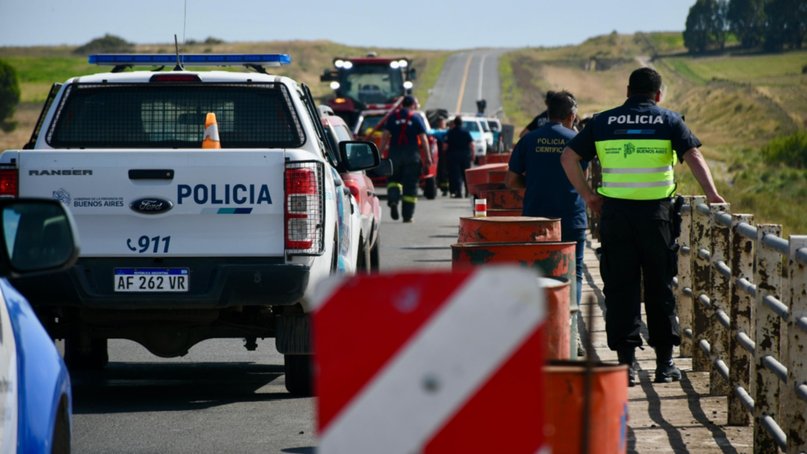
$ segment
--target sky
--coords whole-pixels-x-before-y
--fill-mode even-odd
[[[484,1],[428,0],[390,1],[258,0],[0,0],[0,46],[80,45],[109,33],[137,44],[172,43],[174,34],[183,39],[201,41],[210,36],[229,42],[245,42],[325,39],[352,46],[415,49],[444,49],[449,50],[484,47],[533,47],[578,44],[590,37],[616,32],[628,34],[640,31],[683,31],[688,10],[696,0],[565,0],[552,2],[544,0],[488,0]]]

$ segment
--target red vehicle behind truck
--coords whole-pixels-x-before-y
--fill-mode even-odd
[[[374,142],[380,151],[382,159],[389,159],[389,147],[381,148],[382,129],[389,115],[399,107],[400,100],[387,109],[378,109],[361,111],[353,132],[357,139]],[[432,135],[432,130],[427,117],[422,111],[415,111],[415,115],[420,116],[427,129],[427,134],[429,142],[429,148],[432,158],[430,166],[422,168],[419,185],[425,198],[431,200],[436,198],[438,186],[437,181],[437,172],[439,156],[438,142]],[[367,172],[376,186],[386,186],[387,179],[386,175],[379,175],[372,168]],[[425,163],[425,157],[421,150],[421,161]]]
[[[350,128],[354,128],[362,111],[376,109],[389,110],[401,96],[412,93],[413,83],[416,77],[416,72],[408,58],[402,57],[379,57],[373,52],[364,57],[338,58],[333,59],[334,67],[324,70],[319,80],[329,83],[335,94],[325,102],[335,114],[343,118]]]

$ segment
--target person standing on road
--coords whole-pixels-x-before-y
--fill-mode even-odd
[[[534,117],[529,124],[527,124],[523,130],[519,134],[519,139],[524,137],[528,133],[541,127],[549,121],[548,110],[544,110],[544,111]],[[544,102],[548,107],[548,100],[552,97],[555,92],[553,91],[547,91]]]
[[[509,168],[505,178],[505,184],[512,189],[526,188],[522,214],[528,216],[555,218],[561,218],[562,241],[576,241],[576,287],[574,293],[578,307],[580,303],[583,274],[583,263],[587,223],[585,204],[580,195],[568,180],[560,163],[560,157],[567,143],[577,134],[573,128],[577,112],[577,106],[574,96],[567,91],[552,92],[547,98],[547,109],[549,121],[543,126],[530,132],[520,139],[514,148],[509,163]],[[582,163],[584,170],[587,163]]]
[[[467,197],[468,193],[465,178],[465,170],[470,168],[474,153],[474,146],[473,139],[470,133],[462,127],[463,123],[462,117],[458,115],[454,118],[452,127],[448,132],[446,136],[447,151],[446,154],[448,162],[449,174],[449,188],[452,198],[458,198]]]
[[[416,102],[414,97],[407,95],[402,100],[401,107],[391,114],[385,123],[382,144],[382,149],[389,145],[389,154],[393,167],[393,174],[389,179],[387,190],[388,203],[391,218],[396,221],[399,217],[398,204],[402,200],[402,212],[403,222],[412,222],[417,200],[418,184],[421,172],[421,154],[425,157],[425,167],[430,166],[432,161],[427,133],[427,129],[421,117],[415,114]]]
[[[443,196],[447,196],[449,189],[449,174],[446,154],[447,150],[446,142],[447,128],[446,119],[442,116],[437,116],[432,129],[432,136],[436,139],[438,150],[438,154],[437,177],[438,187],[441,191]]]
[[[620,363],[628,365],[629,386],[638,383],[635,347],[641,347],[641,283],[644,282],[644,297],[650,346],[655,349],[656,361],[655,382],[661,383],[681,380],[681,373],[672,360],[673,346],[680,345],[680,336],[671,281],[676,273],[675,226],[672,198],[676,189],[673,168],[676,159],[687,163],[710,203],[725,203],[723,197],[718,193],[708,166],[699,149],[702,144],[686,125],[679,114],[657,106],[661,98],[662,77],[656,70],[645,67],[631,72],[627,89],[628,99],[623,105],[599,114],[569,143],[561,156],[561,162],[569,179],[593,212],[601,214],[600,236],[602,245],[600,268],[604,284],[606,329],[609,349],[616,351]],[[587,185],[580,163],[597,155],[602,166],[602,184],[596,192]]]

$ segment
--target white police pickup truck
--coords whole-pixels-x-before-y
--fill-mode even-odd
[[[347,211],[336,165],[356,171],[379,165],[378,151],[372,143],[342,142],[336,151],[325,137],[317,108],[308,88],[289,78],[266,74],[264,67],[290,63],[289,55],[176,55],[90,55],[90,63],[114,65],[112,72],[76,77],[54,87],[29,143],[22,149],[0,153],[0,196],[45,197],[61,200],[72,212],[84,244],[76,266],[68,272],[43,278],[20,278],[13,283],[27,296],[53,338],[65,338],[67,364],[76,367],[101,367],[108,361],[107,340],[114,337],[135,340],[162,358],[183,355],[196,343],[209,338],[244,338],[246,349],[255,350],[257,338],[275,337],[278,351],[285,356],[286,388],[295,395],[311,394],[309,323],[303,304],[315,284],[340,268],[340,252],[352,249],[339,242],[353,236],[343,231]],[[185,70],[189,66],[244,65],[254,70],[241,72]],[[173,70],[129,71],[130,66],[167,66]],[[204,125],[209,113],[215,114],[217,132]]]

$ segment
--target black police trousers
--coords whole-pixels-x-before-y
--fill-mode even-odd
[[[651,201],[631,201],[606,198],[603,206],[600,230],[602,250],[600,266],[604,287],[606,313],[605,317],[608,345],[611,350],[618,350],[642,345],[641,328],[641,303],[644,299],[647,318],[648,342],[652,347],[662,348],[680,344],[679,327],[676,316],[676,304],[672,288],[672,280],[677,272],[676,250],[672,236],[672,204],[671,200]]]
[[[402,215],[404,220],[412,219],[414,214],[418,191],[418,186],[422,168],[420,156],[420,152],[417,145],[399,145],[390,149],[390,159],[392,160],[393,172],[388,181],[387,189],[388,205],[396,205],[402,200]]]

